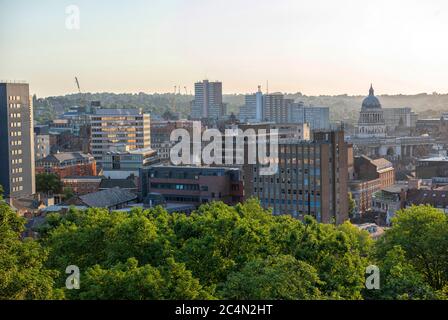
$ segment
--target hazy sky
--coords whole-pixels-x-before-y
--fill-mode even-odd
[[[175,85],[187,86],[191,91],[194,82],[205,78],[222,81],[224,93],[251,92],[269,80],[269,91],[300,92],[306,94],[366,94],[372,81],[378,94],[391,93],[448,92],[448,0],[306,0],[132,0],[124,1],[98,0],[70,1],[38,0],[0,0],[0,79],[28,80],[32,92],[42,96],[55,95],[76,92],[74,77],[78,76],[83,91],[96,92],[172,92]],[[69,30],[65,27],[66,5],[76,4],[80,10],[80,30]]]

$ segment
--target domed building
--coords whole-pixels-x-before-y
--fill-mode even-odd
[[[374,94],[374,90],[372,85],[371,85],[368,96],[363,100],[356,134],[358,138],[382,138],[386,137],[386,125],[383,114],[383,110],[381,104],[379,100]]]

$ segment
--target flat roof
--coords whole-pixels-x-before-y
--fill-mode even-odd
[[[154,168],[179,169],[179,170],[184,169],[189,169],[208,170],[240,170],[239,168],[235,167],[215,166],[205,166],[185,165],[170,165],[160,164],[156,164],[154,165],[146,167],[149,169]]]
[[[144,113],[139,109],[135,108],[123,109],[101,108],[102,109],[96,109],[95,114],[96,115],[141,115]]]
[[[446,156],[439,156],[437,157],[433,157],[420,159],[417,161],[421,162],[425,161],[434,162],[446,162],[448,161],[448,157]]]
[[[407,185],[399,184],[395,184],[390,186],[389,186],[382,189],[382,191],[384,191],[392,193],[399,193],[403,190],[407,190],[408,188],[408,186]]]

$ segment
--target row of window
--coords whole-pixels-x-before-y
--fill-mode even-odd
[[[20,96],[9,96],[9,100],[13,101],[20,100]]]
[[[17,159],[12,159],[12,161],[11,161],[13,165],[17,164],[21,164],[23,162],[21,158]]]
[[[12,179],[13,184],[14,183],[21,182],[23,181],[23,177],[15,177],[13,178]]]
[[[13,168],[12,170],[12,174],[21,173],[23,172],[23,170],[20,166],[19,168]]]
[[[23,186],[16,186],[18,187],[13,187],[12,190],[13,192],[22,191],[23,190]]]
[[[166,183],[151,183],[151,188],[160,189],[166,189],[185,190],[195,191],[199,190],[199,185],[195,184],[184,184]]]
[[[15,149],[11,151],[11,154],[14,155],[20,155],[22,154],[22,150],[20,149]]]
[[[295,190],[288,189],[287,192],[287,194],[291,195],[291,194],[295,195],[299,194],[300,195],[307,194],[305,195],[311,194],[312,196],[316,195],[316,197],[320,197],[320,191],[316,191],[312,190],[311,191],[305,190],[306,191],[300,190]],[[260,192],[261,193],[263,192],[263,188],[254,188],[254,193]],[[284,194],[286,194],[286,190],[285,189],[281,189],[281,193]],[[276,192],[271,192],[274,193]]]
[[[21,108],[21,104],[19,102],[18,104],[14,103],[10,103],[9,105],[10,109],[19,109]]]
[[[276,204],[281,205],[279,204],[286,205],[298,205],[302,206],[303,205],[313,207],[319,207],[321,206],[320,201],[309,201],[295,200],[275,199],[263,199],[260,201],[266,204]]]
[[[140,116],[130,116],[128,117],[124,116],[110,117],[105,116],[107,117],[92,117],[92,121],[116,121],[120,120],[124,121],[128,121],[132,120],[137,121],[142,121],[144,117]]]
[[[11,131],[11,137],[14,137],[21,136],[21,133],[23,132],[19,131]]]
[[[21,122],[11,122],[10,125],[12,127],[21,127]]]
[[[164,197],[166,201],[181,202],[199,202],[199,197],[195,196],[190,196],[172,195],[164,195]]]
[[[22,145],[22,141],[20,140],[14,140],[12,141],[11,142],[11,146],[20,146]]]

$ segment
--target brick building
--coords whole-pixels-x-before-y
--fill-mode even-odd
[[[73,191],[76,195],[82,195],[99,191],[99,188],[103,177],[99,176],[68,176],[60,180],[62,181],[64,190],[69,189]]]
[[[143,199],[152,193],[157,193],[162,195],[167,202],[176,203],[192,204],[196,206],[213,201],[222,201],[230,205],[233,205],[244,200],[244,191],[241,171],[235,168],[219,167],[168,166],[159,165],[155,165],[145,169],[141,169],[140,176],[140,182],[141,198]]]
[[[348,189],[348,145],[344,140],[344,133],[341,129],[336,131],[317,131],[313,133],[313,139],[308,141],[295,139],[280,139],[278,153],[278,171],[273,175],[261,175],[260,170],[261,164],[249,165],[245,169],[245,186],[249,194],[257,197],[264,208],[272,208],[274,214],[288,214],[300,219],[307,215],[314,216],[319,222],[340,224],[348,219],[348,199],[347,195]]]
[[[373,194],[382,189],[391,186],[395,183],[395,171],[391,162],[383,158],[373,160],[373,159],[363,155],[354,159],[354,171],[350,181],[349,182],[349,187],[356,204],[356,213],[361,215],[371,210],[372,208],[372,198]]]
[[[59,176],[61,179],[70,176],[97,176],[96,161],[92,155],[79,152],[64,152],[62,153],[57,153],[49,155],[46,157],[37,161],[35,169],[36,174],[43,173],[53,173]]]

